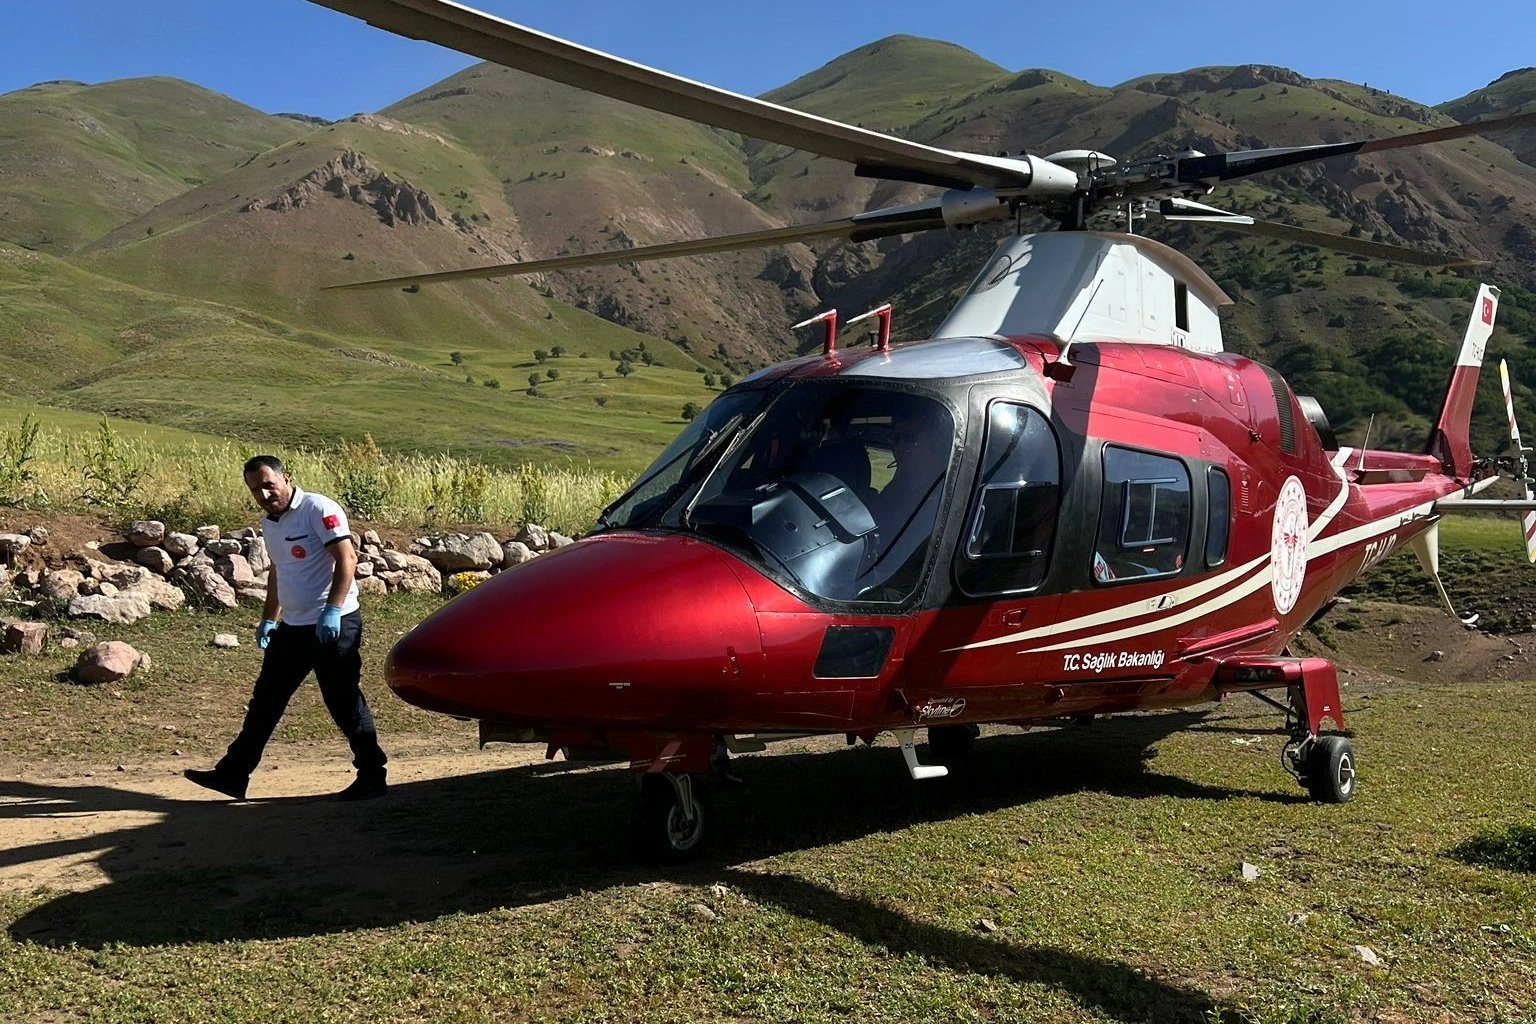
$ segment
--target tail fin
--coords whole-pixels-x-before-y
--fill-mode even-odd
[[[1426,452],[1440,459],[1452,476],[1464,479],[1470,476],[1474,465],[1470,445],[1470,419],[1478,379],[1486,345],[1492,332],[1499,296],[1498,288],[1482,283],[1438,420],[1429,440]]]
[[[1509,375],[1505,361],[1500,360],[1501,385],[1509,421],[1511,438],[1515,451],[1516,464],[1527,502],[1533,499],[1529,465],[1526,456],[1531,450],[1523,446],[1516,421]],[[1521,519],[1525,548],[1529,562],[1536,563],[1536,512],[1526,512]]]

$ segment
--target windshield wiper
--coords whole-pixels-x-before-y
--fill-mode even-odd
[[[693,529],[692,512],[702,497],[714,472],[729,459],[745,440],[750,436],[765,417],[768,411],[765,406],[748,424],[740,425],[741,415],[737,414],[728,424],[735,428],[730,441],[718,459],[713,460],[694,493],[680,514],[679,522],[686,529]],[[726,429],[722,428],[721,432],[702,447],[698,456],[691,465],[680,486],[686,486],[693,472],[726,434]]]

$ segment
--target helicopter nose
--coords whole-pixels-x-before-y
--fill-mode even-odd
[[[521,726],[582,727],[596,724],[666,722],[673,727],[690,722],[706,729],[728,711],[731,691],[747,688],[761,677],[761,644],[754,608],[724,553],[690,538],[623,534],[589,538],[500,574],[439,609],[396,643],[385,666],[388,683],[403,700],[429,710]]]

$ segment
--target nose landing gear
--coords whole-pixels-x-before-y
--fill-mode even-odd
[[[680,863],[698,854],[708,839],[707,827],[709,815],[700,786],[695,785],[695,776],[687,773],[655,772],[640,775],[640,797],[634,820],[634,839],[637,850],[647,860],[658,863]]]

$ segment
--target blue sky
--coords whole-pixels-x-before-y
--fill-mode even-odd
[[[1116,0],[1020,3],[974,0],[967,4],[895,0],[777,0],[749,5],[736,0],[473,0],[471,6],[626,58],[739,92],[757,94],[792,80],[855,47],[893,33],[906,33],[954,41],[1011,70],[1043,66],[1107,86],[1154,71],[1176,71],[1207,64],[1267,63],[1286,66],[1312,77],[1349,79],[1431,104],[1462,96],[1511,70],[1536,63],[1536,4],[1528,0],[1490,0],[1474,6],[1424,0],[1306,0],[1260,5],[1244,0],[1201,6]],[[424,43],[401,40],[303,0],[5,0],[0,55],[0,94],[47,79],[101,80],[163,74],[195,82],[268,112],[302,112],[332,118],[379,109],[468,65],[469,59]]]

